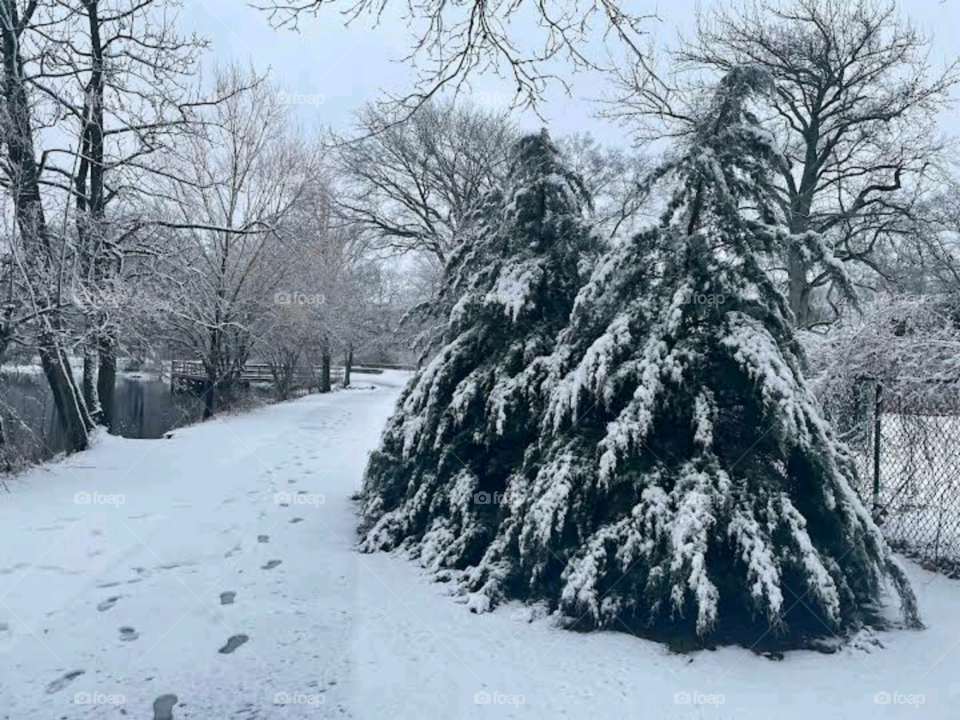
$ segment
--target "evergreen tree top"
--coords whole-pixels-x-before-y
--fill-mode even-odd
[[[600,242],[586,216],[593,203],[581,178],[566,167],[561,154],[545,130],[518,139],[512,150],[507,186],[490,191],[466,220],[460,243],[445,266],[443,286],[432,308],[434,315],[448,319],[447,340],[456,335],[464,323],[474,323],[482,315],[500,324],[505,317],[514,322],[522,322],[524,313],[542,313],[544,307],[557,303],[561,306],[551,309],[548,315],[565,318],[581,281],[582,271],[600,249]]]

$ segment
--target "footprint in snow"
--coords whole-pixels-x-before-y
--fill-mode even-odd
[[[269,535],[258,535],[257,539],[259,543],[265,543],[269,542]]]
[[[229,605],[234,603],[234,599],[237,593],[234,591],[225,591],[220,594],[220,599],[221,605]]]
[[[276,560],[271,560],[266,563],[261,569],[268,570],[272,569],[276,567],[282,563],[282,560],[278,560],[274,559]]]
[[[230,637],[224,647],[220,648],[218,652],[222,654],[230,654],[249,640],[248,636],[244,634],[239,634]]]
[[[178,703],[178,697],[173,694],[164,694],[157,698],[153,704],[154,715],[153,720],[173,720],[172,708]]]
[[[37,565],[39,569],[51,571],[62,575],[69,576],[82,574],[83,570],[72,570],[58,566],[50,565]]]
[[[138,639],[139,635],[134,628],[128,626],[124,626],[119,628],[120,636],[120,641],[130,642]]]
[[[84,670],[76,670],[67,673],[55,680],[49,683],[46,688],[46,694],[52,694],[61,690],[74,680],[85,672]]]
[[[30,567],[30,563],[18,563],[8,568],[0,568],[0,575],[7,575],[17,571],[18,570],[23,568]]]
[[[175,561],[159,565],[154,569],[165,570],[172,570],[183,567],[189,567],[196,566],[199,562],[188,560],[183,561]]]
[[[119,596],[112,596],[101,602],[97,606],[97,610],[101,612],[107,611],[113,607],[120,598]]]
[[[292,524],[305,521],[304,520],[304,519],[300,517],[295,517],[288,522]]]

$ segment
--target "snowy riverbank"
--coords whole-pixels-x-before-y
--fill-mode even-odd
[[[154,718],[154,703],[164,695],[176,695],[172,718],[196,720],[341,717],[719,718],[796,720],[846,718],[954,718],[960,709],[960,584],[909,565],[928,630],[886,633],[830,656],[798,651],[778,663],[737,648],[679,656],[625,633],[577,634],[554,629],[546,620],[527,621],[531,611],[516,606],[487,615],[473,615],[401,557],[356,554],[353,492],[358,490],[367,452],[374,446],[406,375],[361,376],[376,387],[311,396],[175,431],[170,439],[136,441],[102,436],[89,452],[23,474],[0,488],[0,719]],[[877,704],[875,693],[889,693],[889,704]],[[172,698],[157,703],[158,719]]]

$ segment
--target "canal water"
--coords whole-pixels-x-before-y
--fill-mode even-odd
[[[52,457],[65,448],[51,392],[44,376],[40,373],[0,372],[0,418],[3,422],[4,446],[0,451],[34,462]],[[116,433],[129,438],[158,438],[171,429],[199,421],[203,414],[202,404],[196,396],[186,393],[171,394],[169,382],[152,377],[120,375],[117,379],[115,398]]]

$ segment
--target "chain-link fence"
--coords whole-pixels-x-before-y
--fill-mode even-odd
[[[866,382],[858,390],[858,401],[855,405],[856,421],[848,423],[844,435],[859,460],[861,485],[856,489],[867,507],[872,509],[891,546],[918,560],[929,569],[935,569],[960,578],[960,405],[953,391],[924,393],[923,400],[913,396],[909,399],[874,382]]]

